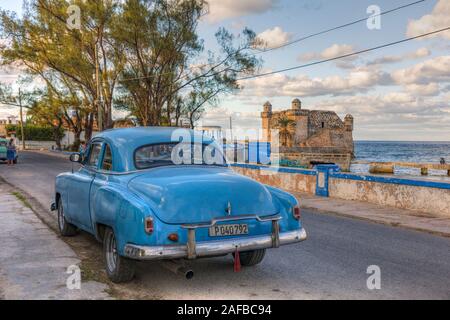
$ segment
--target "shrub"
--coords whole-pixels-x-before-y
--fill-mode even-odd
[[[44,127],[32,125],[25,125],[24,130],[25,140],[30,141],[55,141],[54,133],[54,129],[51,127]],[[20,125],[7,125],[6,129],[7,129],[8,133],[15,132],[15,134],[18,139],[22,139]],[[61,127],[60,132],[60,136],[64,136],[64,131]]]

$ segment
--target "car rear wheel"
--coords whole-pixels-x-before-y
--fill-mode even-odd
[[[261,263],[262,262],[264,258],[266,253],[266,249],[260,249],[262,250],[257,250],[245,252],[240,252],[240,261],[242,266],[254,266]]]
[[[104,235],[103,244],[103,249],[106,272],[110,280],[115,283],[122,283],[131,281],[134,277],[135,273],[135,261],[122,257],[118,254],[116,238],[112,229],[107,228]]]
[[[63,206],[62,199],[60,198],[58,202],[58,224],[59,230],[61,235],[65,237],[75,236],[77,233],[77,228],[73,225],[67,222],[65,215],[64,207]]]

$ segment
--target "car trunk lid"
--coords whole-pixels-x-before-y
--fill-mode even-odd
[[[278,207],[274,203],[271,193],[261,184],[246,177],[237,174],[227,168],[200,166],[171,166],[149,170],[129,182],[129,188],[143,199],[153,204],[152,207],[159,219],[166,223],[173,224],[206,223],[214,219],[229,216],[238,216],[254,214],[261,216],[270,216],[278,213]]]

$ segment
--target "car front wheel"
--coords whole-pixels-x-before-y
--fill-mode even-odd
[[[240,262],[242,266],[254,266],[261,263],[262,262],[264,258],[266,253],[266,249],[260,249],[262,250],[257,250],[245,252],[240,252]]]
[[[135,273],[135,261],[122,257],[118,254],[116,238],[112,229],[108,228],[105,232],[103,242],[103,249],[106,271],[109,278],[112,282],[117,283],[122,283],[131,281],[134,277]]]
[[[67,222],[65,215],[64,207],[63,206],[62,199],[60,198],[58,202],[58,225],[60,233],[62,236],[67,237],[73,236],[77,234],[77,228],[73,225]]]

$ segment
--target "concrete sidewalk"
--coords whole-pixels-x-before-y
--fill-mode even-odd
[[[365,202],[343,200],[337,199],[320,197],[303,193],[297,193],[295,194],[300,201],[302,208],[313,210],[317,210],[319,214],[327,213],[370,221],[397,227],[401,227],[430,233],[447,237],[450,237],[450,219],[446,218],[438,217],[425,213],[414,211],[382,206]]]
[[[80,266],[80,261],[74,251],[40,220],[27,205],[26,200],[22,199],[20,194],[13,194],[14,190],[4,184],[0,184],[0,217],[2,224],[0,231],[0,242],[2,246],[0,253],[0,299],[17,300],[82,299],[108,299],[109,295],[105,291],[109,286],[94,281],[82,282],[80,290],[68,290],[66,283],[70,274],[66,273],[69,266]]]

